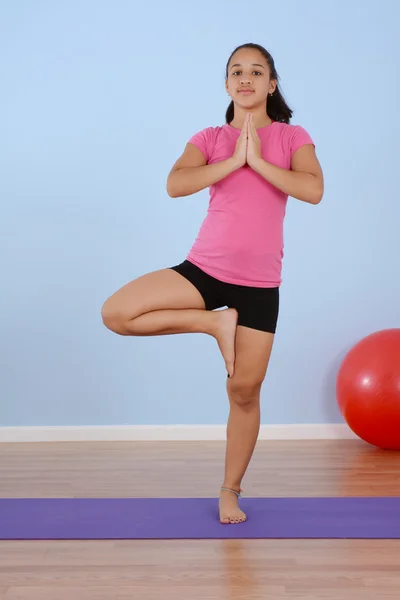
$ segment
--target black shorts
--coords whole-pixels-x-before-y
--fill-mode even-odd
[[[279,309],[279,287],[265,288],[252,287],[223,282],[207,274],[188,260],[171,268],[180,274],[193,284],[201,295],[205,303],[206,310],[213,310],[224,307],[235,308],[238,313],[238,325],[266,332],[275,333],[277,324]]]

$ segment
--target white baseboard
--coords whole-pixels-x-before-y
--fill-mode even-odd
[[[158,426],[146,425],[133,426],[48,426],[0,427],[0,443],[10,442],[88,442],[97,441],[102,442],[117,441],[217,441],[226,439],[226,425],[162,425]],[[358,439],[346,424],[340,424],[261,425],[259,437],[260,440],[299,440]]]

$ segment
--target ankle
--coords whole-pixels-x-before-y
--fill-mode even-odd
[[[226,490],[232,490],[238,493],[241,493],[242,490],[240,484],[235,484],[237,483],[231,484],[229,484],[223,483],[221,487],[221,492],[223,487]]]
[[[220,311],[207,311],[207,312],[205,316],[207,320],[207,332],[208,334],[218,340],[218,336],[220,328],[220,315],[217,313]]]

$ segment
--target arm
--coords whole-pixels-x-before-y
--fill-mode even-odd
[[[324,184],[322,170],[319,162],[316,156],[314,146],[310,144],[306,144],[297,150],[292,157],[290,170],[283,169],[265,161],[261,158],[257,158],[253,160],[252,168],[279,190],[292,197],[313,204],[318,204],[322,199],[324,188]]]
[[[232,157],[226,160],[214,164],[208,165],[203,154],[194,144],[188,143],[182,155],[176,162],[172,168],[167,180],[167,193],[173,198],[188,196],[209,187],[227,176],[241,166],[236,158]]]

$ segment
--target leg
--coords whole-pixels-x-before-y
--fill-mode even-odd
[[[193,284],[180,274],[171,269],[163,269],[142,276],[124,286],[109,298],[102,307],[102,317],[104,325],[112,331],[121,335],[142,336],[164,335],[182,333],[203,333],[211,335],[216,339],[224,359],[229,374],[233,374],[234,356],[234,343],[237,319],[237,312],[233,309],[214,312],[206,309],[202,294]]]
[[[254,451],[260,427],[260,390],[266,374],[275,334],[238,325],[236,339],[236,359],[234,376],[227,381],[227,388],[230,405],[230,412],[227,427],[227,441],[224,482],[222,487],[240,492],[242,480]],[[246,516],[238,507],[238,497],[230,491],[221,491],[220,500],[220,523],[236,523],[245,520]]]

